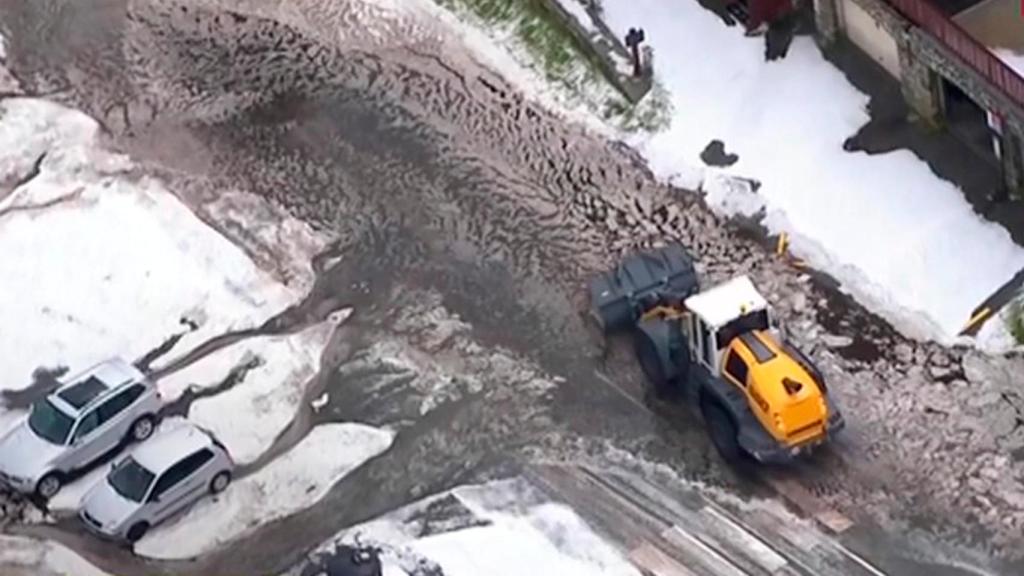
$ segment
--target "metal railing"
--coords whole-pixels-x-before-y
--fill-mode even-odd
[[[1024,107],[1024,78],[989,49],[968,33],[928,0],[884,0],[910,21],[932,36],[953,52],[968,65],[1001,91],[1012,101],[1019,106]]]

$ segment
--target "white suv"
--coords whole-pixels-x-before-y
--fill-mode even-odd
[[[18,491],[35,495],[46,501],[57,493],[70,473],[86,468],[127,441],[143,441],[152,434],[162,402],[154,385],[137,369],[121,359],[111,359],[96,365],[71,379],[51,394],[33,404],[30,413],[0,440],[0,481]]]
[[[180,425],[160,432],[152,439],[134,449],[131,454],[113,466],[107,476],[93,487],[82,500],[79,515],[89,529],[103,538],[136,542],[153,526],[184,509],[206,494],[217,494],[227,488],[230,482],[234,464],[226,448],[210,434],[195,425],[185,422]]]

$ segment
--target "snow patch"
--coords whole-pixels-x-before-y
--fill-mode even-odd
[[[596,535],[572,509],[546,501],[522,481],[514,479],[473,486],[466,486],[422,500],[386,516],[346,531],[337,538],[319,548],[319,552],[331,551],[338,543],[360,542],[378,544],[384,548],[384,563],[400,575],[418,573],[414,569],[427,561],[437,563],[447,576],[520,576],[523,572],[524,559],[528,559],[530,573],[539,576],[639,576],[639,572],[611,545]],[[420,538],[413,519],[433,503],[451,494],[476,517],[489,524],[453,530]]]
[[[999,58],[1013,69],[1024,78],[1024,54],[1005,48],[998,48],[993,51]]]
[[[126,157],[106,153],[97,147],[97,124],[85,115],[51,103],[28,99],[11,99],[0,104],[0,180],[24,175],[43,152],[47,154],[38,176],[0,201],[0,210],[28,206],[64,197],[67,201],[39,210],[17,210],[0,216],[0,284],[7,290],[0,304],[0,316],[20,330],[0,331],[0,387],[27,386],[36,367],[68,366],[73,373],[109,356],[137,359],[171,335],[186,331],[179,320],[189,312],[199,310],[206,321],[177,345],[185,349],[216,334],[260,324],[301,296],[283,287],[253,264],[242,251],[203,223],[156,180],[123,175],[131,165]]]
[[[387,450],[393,439],[393,433],[363,425],[345,423],[321,425],[315,428],[299,444],[255,474],[236,481],[227,490],[216,497],[203,499],[175,520],[155,529],[136,545],[136,553],[155,558],[190,558],[211,550],[255,530],[261,525],[292,514],[313,505],[322,498],[337,481],[367,460]]]
[[[250,338],[219,351],[160,381],[159,386],[164,398],[175,398],[190,387],[203,388],[216,385],[226,379],[233,369],[254,360],[255,367],[246,372],[243,380],[227,391],[196,401],[190,408],[189,419],[210,431],[225,444],[237,463],[247,463],[259,457],[291,422],[302,400],[306,383],[314,376],[319,368],[321,354],[337,325],[326,321],[289,336],[273,336]]]
[[[83,476],[68,484],[64,485],[61,489],[48,503],[48,511],[55,515],[72,515],[77,514],[81,502],[84,497],[98,482],[102,481],[110,470],[111,463],[98,465]]]
[[[69,549],[59,544],[23,537],[0,535],[0,566],[4,567],[4,576],[110,576],[98,569]]]
[[[975,337],[979,347],[988,352],[996,354],[1002,354],[1021,347],[1009,329],[1014,306],[1009,304],[997,314],[985,322]]]
[[[557,0],[560,5],[587,31],[592,34],[598,31],[585,6],[581,0]]]

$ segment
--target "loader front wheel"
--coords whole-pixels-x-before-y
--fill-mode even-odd
[[[729,465],[736,465],[741,463],[743,459],[743,451],[738,441],[738,430],[733,420],[720,405],[713,402],[705,402],[701,407],[711,440],[718,452]]]
[[[670,383],[663,366],[656,345],[648,335],[638,330],[634,335],[634,348],[637,359],[646,378],[654,388],[658,395],[663,395],[669,391]]]

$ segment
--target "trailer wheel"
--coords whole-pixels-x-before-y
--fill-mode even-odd
[[[653,386],[659,395],[666,393],[670,387],[669,379],[666,375],[656,345],[647,334],[638,330],[634,334],[634,350],[641,368],[646,378]]]
[[[712,442],[719,453],[726,462],[731,465],[740,464],[743,459],[743,451],[738,441],[738,430],[732,419],[721,406],[712,401],[705,401],[702,405],[702,411]]]

